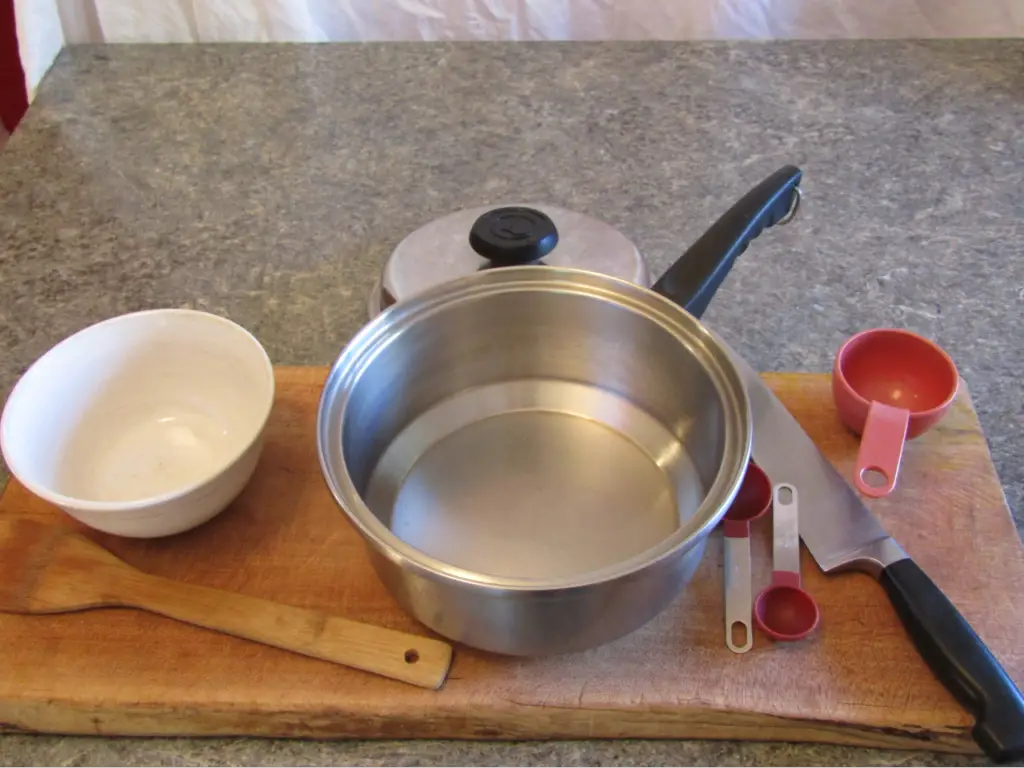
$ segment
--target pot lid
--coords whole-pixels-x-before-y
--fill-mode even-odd
[[[482,270],[505,266],[532,264],[583,269],[608,274],[649,288],[649,273],[646,263],[634,244],[620,232],[606,223],[584,214],[549,205],[510,204],[463,209],[430,222],[410,234],[399,243],[385,265],[380,283],[381,290],[380,303],[385,306],[408,298],[430,287]]]

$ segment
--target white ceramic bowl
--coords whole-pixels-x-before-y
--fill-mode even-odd
[[[274,401],[274,371],[265,350],[249,332],[225,318],[193,310],[165,309],[125,314],[85,328],[56,345],[32,365],[14,387],[0,419],[0,447],[10,471],[26,488],[92,528],[118,535],[143,538],[175,534],[204,523],[220,512],[237,496],[252,476],[262,447],[263,433]]]

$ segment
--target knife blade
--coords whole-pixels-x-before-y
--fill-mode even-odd
[[[801,538],[820,568],[827,574],[860,569],[879,580],[916,649],[942,684],[975,719],[971,737],[991,760],[998,762],[1024,760],[1024,697],[995,657],[955,607],[927,575],[890,536],[779,399],[747,362],[719,338],[734,362],[747,388],[753,423],[753,458],[775,483],[787,482],[797,486],[800,496],[799,522]]]
[[[753,422],[753,453],[755,461],[769,474],[773,483],[790,482],[798,487],[802,501],[799,521],[801,538],[822,570],[827,573],[853,569],[865,571],[877,577],[882,568],[909,557],[864,505],[854,490],[820,451],[796,420],[756,373],[744,362],[744,374],[750,399]],[[820,513],[827,507],[828,514]]]

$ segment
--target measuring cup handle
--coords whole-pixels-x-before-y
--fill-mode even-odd
[[[988,648],[949,600],[917,564],[908,558],[887,566],[881,573],[880,581],[917,650],[936,676],[975,719],[972,736],[988,757],[997,763],[1024,759],[1024,697]]]
[[[858,457],[854,473],[854,483],[859,492],[869,497],[878,498],[890,494],[895,487],[900,465],[909,422],[909,412],[905,409],[896,408],[873,400],[861,437]],[[880,486],[872,486],[865,479],[864,474],[869,471],[879,472],[884,478],[885,482]]]

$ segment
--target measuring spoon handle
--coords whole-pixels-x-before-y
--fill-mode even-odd
[[[725,536],[724,541],[725,623],[726,646],[735,653],[744,653],[750,650],[753,643],[752,620],[752,600],[751,548],[749,538]],[[741,626],[744,633],[743,643],[736,643],[732,637],[737,625]]]
[[[799,511],[797,489],[789,483],[778,483],[773,488],[773,571],[782,571],[800,574],[800,565]]]

